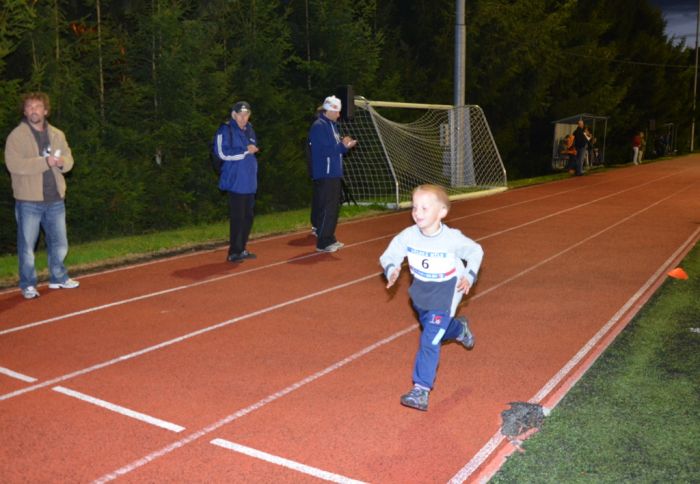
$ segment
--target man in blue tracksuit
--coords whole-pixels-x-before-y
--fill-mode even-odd
[[[339,117],[342,106],[341,102],[336,96],[330,96],[325,99],[319,114],[309,130],[308,140],[311,156],[311,176],[313,180],[313,196],[311,214],[312,223],[317,236],[317,252],[334,252],[345,245],[336,240],[335,233],[339,212],[342,187],[343,167],[343,156],[348,150],[356,145],[357,141],[348,136],[341,138],[336,123]]]
[[[213,149],[215,155],[223,162],[219,182],[219,189],[228,192],[230,228],[230,240],[227,260],[231,262],[240,262],[246,259],[255,259],[256,255],[247,251],[246,246],[253,223],[255,196],[257,189],[257,175],[258,163],[255,155],[259,150],[255,133],[252,126],[249,122],[251,112],[250,105],[243,100],[234,104],[231,110],[231,120],[221,125],[215,136]]]

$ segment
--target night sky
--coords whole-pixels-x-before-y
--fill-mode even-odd
[[[694,47],[695,43],[696,30],[698,6],[698,0],[649,0],[652,4],[659,7],[662,11],[667,23],[666,33],[669,37],[674,35],[678,40],[685,39],[686,45]]]

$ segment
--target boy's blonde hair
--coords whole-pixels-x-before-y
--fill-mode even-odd
[[[417,191],[423,191],[428,192],[434,194],[437,200],[449,211],[450,207],[450,203],[449,197],[447,193],[443,187],[437,185],[431,184],[423,184],[415,187],[412,193],[412,197]]]

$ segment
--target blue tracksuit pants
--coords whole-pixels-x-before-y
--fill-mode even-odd
[[[419,320],[423,330],[421,335],[419,347],[416,357],[413,375],[413,383],[432,390],[439,361],[442,342],[453,340],[461,336],[462,332],[462,324],[451,317],[449,312],[437,310],[426,310],[413,306],[418,314]]]

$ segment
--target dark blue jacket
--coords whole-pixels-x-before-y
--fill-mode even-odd
[[[230,121],[221,125],[215,134],[213,149],[214,155],[223,161],[221,174],[219,180],[219,189],[240,194],[254,194],[257,190],[257,172],[258,166],[256,156],[246,150],[249,144],[257,145],[257,139],[252,126],[249,122],[244,129],[239,128],[235,121]]]
[[[342,142],[338,130],[336,123],[327,118],[324,113],[321,113],[312,125],[309,131],[308,141],[311,153],[311,177],[315,180],[325,178],[339,178],[343,177],[343,156],[348,150]]]

